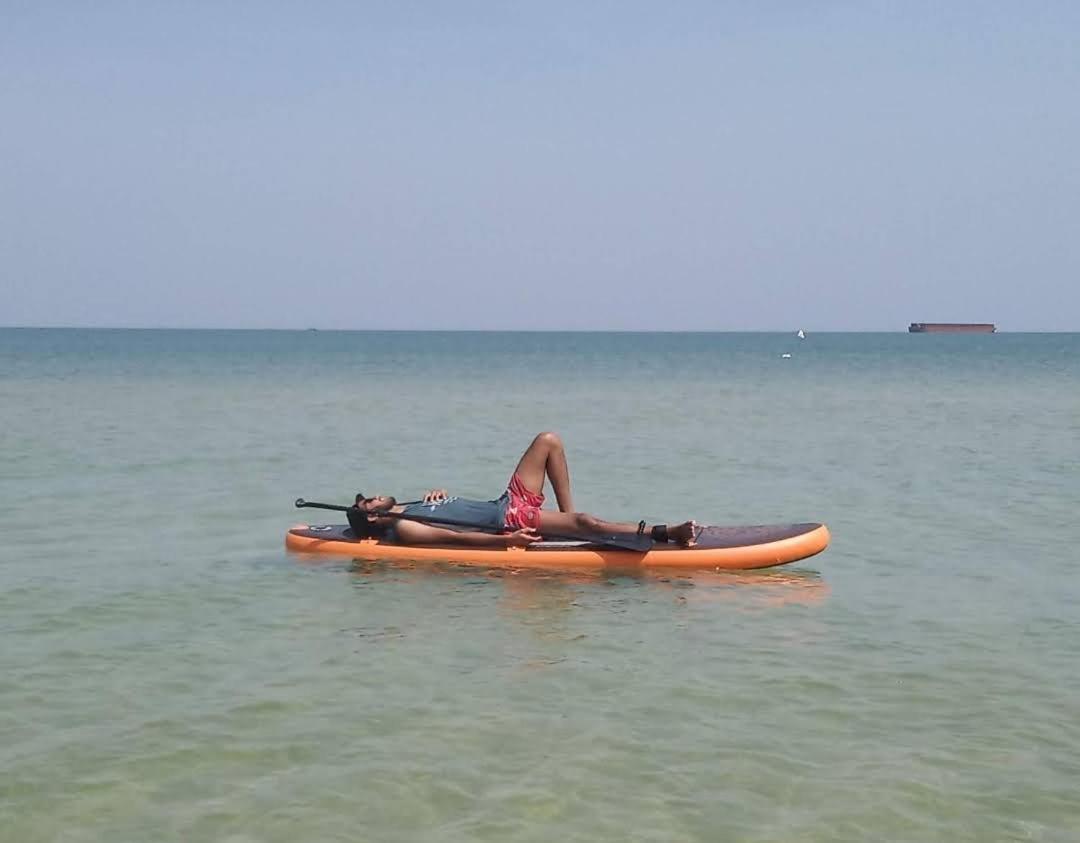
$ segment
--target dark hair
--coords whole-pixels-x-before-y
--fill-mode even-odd
[[[386,527],[369,519],[367,512],[355,505],[346,511],[347,519],[355,537],[359,539],[372,538],[379,538],[386,534]]]

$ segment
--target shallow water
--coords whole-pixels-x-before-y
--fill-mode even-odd
[[[1080,541],[1080,335],[913,336],[896,334],[618,334],[466,334],[20,330],[0,330],[0,525],[6,538],[0,570],[0,838],[15,840],[784,840],[1080,840],[1080,585],[1075,575]],[[577,506],[606,516],[729,523],[825,520],[834,543],[822,556],[770,572],[682,577],[548,575],[297,560],[282,551],[284,529],[306,517],[290,506],[294,497],[346,501],[356,488],[409,495],[432,485],[479,497],[498,493],[531,434],[556,429],[567,441]]]

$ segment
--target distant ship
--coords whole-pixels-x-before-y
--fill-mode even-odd
[[[994,323],[934,323],[912,322],[907,330],[911,333],[993,333],[997,331]]]

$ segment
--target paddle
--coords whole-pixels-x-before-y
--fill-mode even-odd
[[[643,553],[653,548],[653,542],[650,536],[643,534],[625,535],[611,534],[586,538],[563,536],[548,534],[546,538],[562,541],[583,541]],[[481,532],[504,533],[502,529],[482,527],[456,520],[434,518],[423,516],[408,515],[401,513],[381,513],[381,517],[388,517],[400,520],[405,520],[434,525],[464,527]],[[307,501],[299,497],[295,502],[296,508],[315,508],[348,513],[351,507]]]

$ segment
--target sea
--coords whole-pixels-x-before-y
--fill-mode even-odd
[[[1036,841],[1080,841],[1080,334],[732,333],[571,333],[1,329],[0,352],[0,836],[2,841],[268,841]],[[348,504],[357,490],[409,498],[435,486],[466,497],[497,497],[533,435],[558,431],[566,446],[577,508],[611,519],[738,525],[821,520],[833,533],[825,553],[781,568],[741,573],[561,573],[296,558],[284,550],[284,533],[295,523],[334,523],[336,514],[294,508],[296,498]]]

